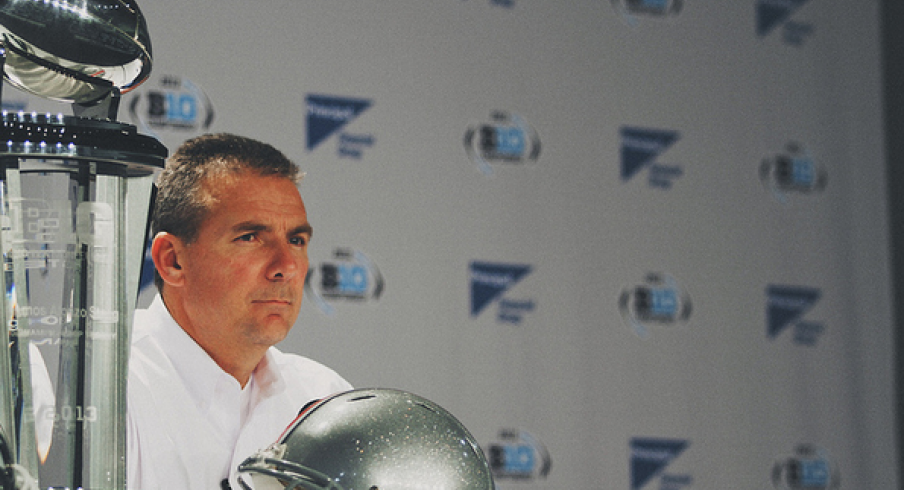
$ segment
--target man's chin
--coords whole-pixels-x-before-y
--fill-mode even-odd
[[[259,338],[259,343],[271,345],[275,345],[285,339],[295,322],[289,322],[288,319],[280,315],[269,315],[258,322],[255,334]]]

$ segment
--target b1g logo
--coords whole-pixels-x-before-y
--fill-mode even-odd
[[[210,100],[200,88],[187,78],[171,75],[160,77],[157,87],[148,89],[133,99],[130,105],[130,116],[143,131],[154,135],[156,130],[171,130],[189,132],[203,132],[211,126],[214,118],[214,110]]]
[[[488,122],[469,127],[464,135],[464,144],[468,155],[472,162],[476,164],[482,173],[490,176],[494,173],[491,164],[519,164],[531,162],[535,162],[539,157],[541,145],[537,132],[520,115],[499,111],[492,112]]]
[[[765,187],[779,202],[786,203],[792,195],[808,194],[822,191],[826,186],[828,178],[825,169],[816,163],[806,150],[798,143],[791,142],[787,144],[784,152],[767,157],[761,162],[759,170],[759,177]]]
[[[636,25],[641,17],[665,18],[677,16],[683,7],[683,0],[610,0],[616,10],[629,25]]]
[[[671,130],[622,126],[620,132],[621,181],[625,182],[632,180],[642,169],[648,169],[648,183],[651,188],[670,189],[674,181],[683,175],[683,170],[680,166],[672,164],[665,164],[658,162],[658,158],[680,139],[679,132]]]
[[[789,328],[793,330],[793,340],[795,344],[806,346],[814,346],[824,331],[823,323],[808,320],[804,317],[817,304],[821,297],[821,291],[816,288],[782,285],[769,285],[766,289],[767,304],[766,309],[766,325],[768,339],[773,340]]]
[[[840,473],[837,465],[833,463],[826,451],[822,449],[809,444],[801,444],[796,447],[793,454],[777,458],[772,468],[771,477],[774,487],[780,490],[825,490],[838,488],[840,481]]]
[[[308,294],[324,313],[331,314],[335,311],[330,303],[336,301],[353,301],[376,300],[381,296],[384,286],[383,276],[375,264],[363,253],[349,248],[335,248],[331,260],[325,261],[314,267],[310,268],[306,281],[305,288]]]
[[[665,274],[651,273],[646,276],[641,284],[623,289],[619,299],[619,307],[624,321],[634,332],[639,337],[645,339],[650,337],[650,328],[666,325],[686,324],[692,311],[692,303],[689,295],[672,276]]]
[[[547,477],[551,469],[552,462],[546,446],[536,437],[528,432],[514,429],[504,429],[499,432],[498,440],[489,444],[485,451],[493,475],[496,480],[508,480],[531,481]]]
[[[690,444],[689,440],[679,439],[639,437],[630,439],[630,470],[631,490],[639,490],[646,487],[653,489],[679,490],[691,485],[693,478],[687,474],[666,473],[666,469],[685,451]],[[659,485],[650,484],[657,479],[659,480]]]
[[[814,28],[810,23],[797,22],[791,19],[792,15],[810,0],[756,0],[756,32],[758,37],[763,38],[769,35],[778,27],[782,27],[782,42],[788,45],[799,46],[803,44],[806,39],[812,35]]]

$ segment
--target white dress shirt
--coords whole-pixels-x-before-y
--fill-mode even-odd
[[[351,389],[351,385],[332,370],[312,360],[270,348],[244,388],[230,375],[225,372],[175,323],[158,295],[147,310],[136,310],[132,339],[128,388],[128,414],[127,487],[133,490],[182,489],[217,490],[227,476],[233,489],[240,488],[235,479],[237,465],[258,450],[275,442],[305,404],[312,400]]]

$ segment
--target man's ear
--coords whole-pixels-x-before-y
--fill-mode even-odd
[[[178,237],[166,232],[160,232],[155,236],[151,246],[151,255],[157,271],[163,280],[165,284],[177,287],[181,286],[184,282],[184,272],[180,261],[184,255],[185,246],[183,241]]]

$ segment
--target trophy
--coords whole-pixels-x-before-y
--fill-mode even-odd
[[[121,96],[147,79],[151,66],[151,48],[145,21],[134,0],[0,0],[0,62],[6,82],[31,94],[69,104],[74,114],[3,113],[0,122],[0,323],[0,390],[0,424],[18,468],[24,469],[33,487],[61,489],[122,489],[126,487],[125,440],[126,389],[131,327],[154,175],[163,165],[168,152],[156,139],[138,134],[134,126],[115,121]]]

